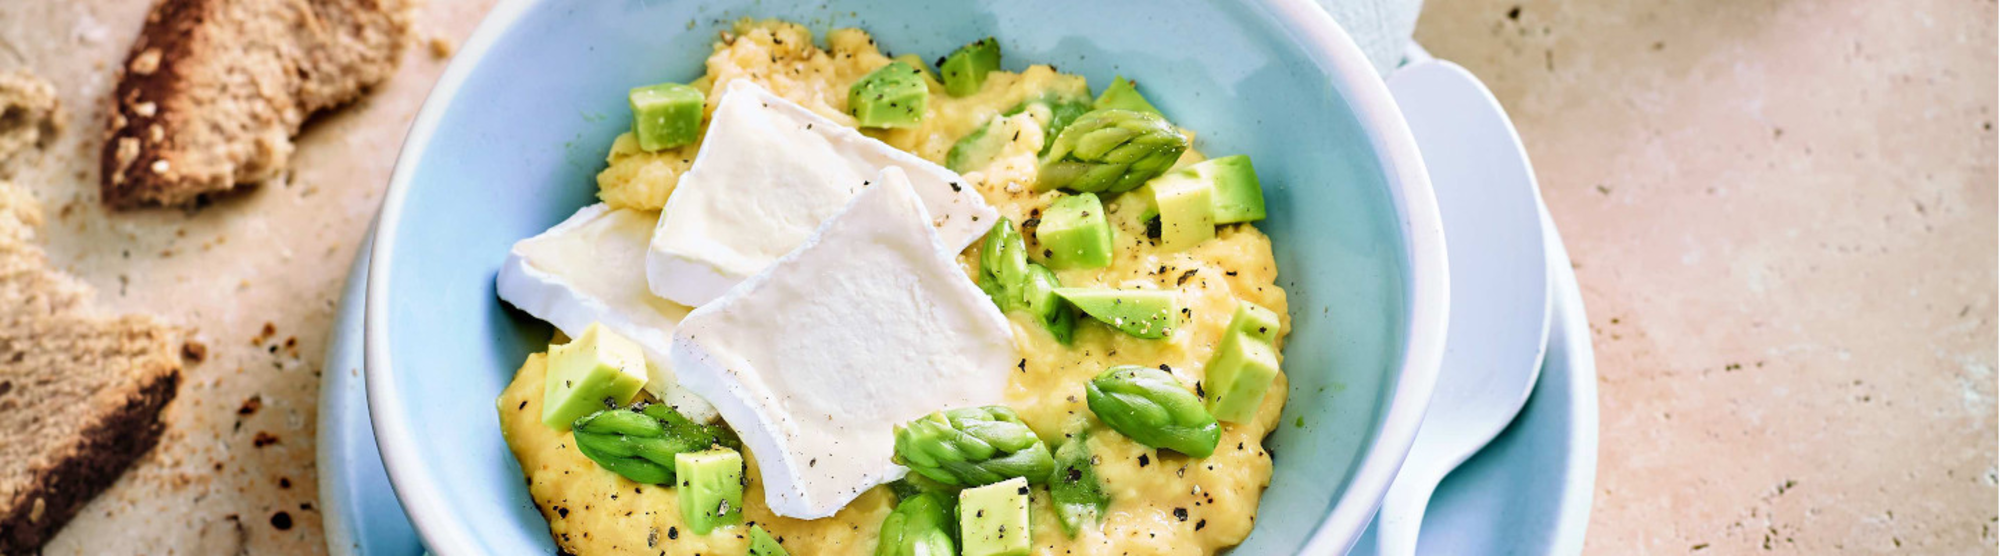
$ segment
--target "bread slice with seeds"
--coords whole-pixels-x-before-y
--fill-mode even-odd
[[[133,462],[157,444],[163,430],[160,412],[175,396],[182,370],[180,331],[144,315],[100,316],[90,307],[90,288],[49,267],[46,255],[31,240],[41,220],[38,206],[24,190],[0,181],[0,308],[0,368],[0,554],[33,554],[87,502],[113,483]]]
[[[409,0],[161,0],[153,8],[129,54],[114,94],[100,163],[102,200],[112,207],[194,204],[205,196],[276,177],[287,165],[293,138],[311,115],[350,102],[391,75],[409,37]]]

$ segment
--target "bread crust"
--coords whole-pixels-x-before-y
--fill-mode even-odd
[[[292,139],[311,115],[350,102],[392,74],[409,35],[409,9],[405,0],[162,0],[155,5],[128,54],[111,100],[100,164],[102,201],[115,208],[194,204],[205,196],[273,178],[282,172],[293,149]]]
[[[0,554],[27,554],[38,550],[90,500],[105,490],[134,462],[158,443],[165,426],[158,415],[176,395],[181,378],[180,364],[169,361],[159,361],[140,372],[133,388],[112,396],[109,409],[100,413],[74,443],[61,449],[61,455],[50,460],[52,464],[31,471],[31,486],[0,502]]]

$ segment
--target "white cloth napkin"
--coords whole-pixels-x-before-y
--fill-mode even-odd
[[[1411,40],[1423,0],[1314,0],[1321,6],[1349,33],[1380,73],[1385,76],[1402,62],[1405,50]]]

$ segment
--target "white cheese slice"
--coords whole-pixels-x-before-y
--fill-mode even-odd
[[[647,391],[697,421],[709,421],[717,415],[711,405],[677,385],[668,355],[672,331],[691,309],[652,295],[645,284],[643,268],[646,248],[657,213],[610,208],[601,203],[584,208],[545,233],[515,243],[499,272],[496,282],[499,297],[519,309],[556,327],[573,338],[579,335],[594,321],[642,346],[648,365]]]
[[[689,313],[675,334],[671,354],[683,385],[713,403],[759,461],[768,506],[778,515],[809,520],[831,516],[867,489],[901,478],[908,470],[893,463],[893,427],[937,410],[1000,403],[1017,359],[1008,321],[957,264],[930,225],[926,209],[899,170],[891,168],[794,251],[718,299]]]
[[[956,173],[834,122],[746,80],[729,81],[712,116],[698,155],[671,195],[653,237],[646,265],[649,288],[659,296],[690,306],[700,307],[797,247],[826,219],[841,209],[885,167],[904,169],[930,215],[947,251],[955,254],[982,237],[999,213]]]

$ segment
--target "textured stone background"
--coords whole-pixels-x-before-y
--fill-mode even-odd
[[[1991,0],[1602,0],[1429,0],[1417,36],[1436,55],[1465,65],[1489,84],[1520,126],[1554,216],[1569,242],[1597,336],[1603,416],[1599,482],[1588,550],[1605,554],[1903,552],[1927,554],[1992,553],[1996,540],[1996,180],[1996,14]],[[289,177],[201,210],[108,214],[96,204],[94,167],[102,99],[147,8],[144,1],[0,1],[0,70],[27,67],[56,83],[69,110],[69,131],[41,164],[17,171],[52,214],[46,235],[54,261],[94,284],[108,308],[156,312],[196,329],[210,356],[189,372],[165,442],[55,540],[49,554],[309,554],[323,551],[312,454],[318,376],[326,331],[344,270],[378,202],[402,135],[448,56],[422,45],[408,53],[400,72],[365,102],[309,125]],[[462,42],[491,0],[433,0],[418,17],[420,38]]]
[[[1587,552],[1609,554],[1901,552],[1919,554],[1993,553],[1996,537],[1996,149],[1996,15],[1993,1],[1763,0],[1605,1],[1429,0],[1417,36],[1437,56],[1459,62],[1486,81],[1514,118],[1538,172],[1545,198],[1569,245],[1592,322],[1600,374],[1601,464]]]

